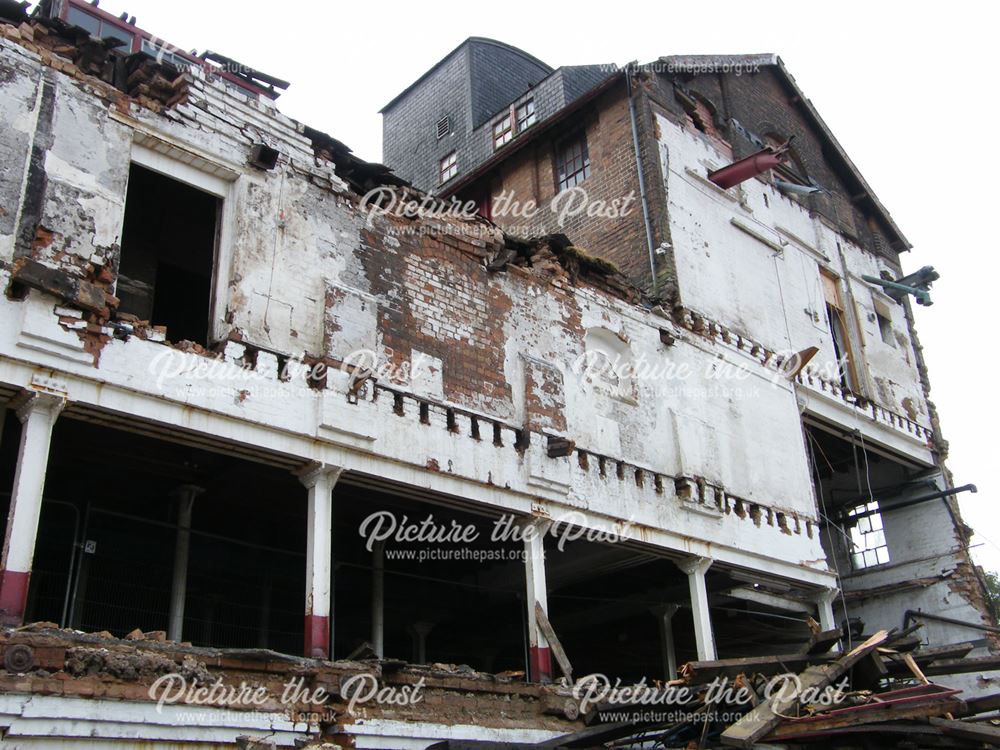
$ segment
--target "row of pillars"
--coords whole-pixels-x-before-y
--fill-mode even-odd
[[[6,535],[0,566],[0,624],[12,626],[23,624],[53,426],[65,403],[61,397],[36,392],[24,399],[15,412],[23,424]],[[304,633],[305,656],[330,659],[333,640],[333,492],[342,473],[342,468],[314,463],[296,474],[307,490],[306,595]],[[544,543],[549,521],[537,519],[525,522],[524,541],[529,673],[532,681],[547,681],[553,677],[551,648],[536,620],[536,604],[548,614]],[[184,609],[193,507],[201,489],[189,486],[180,488],[178,520],[167,636],[176,642],[183,639]],[[712,559],[694,556],[676,564],[687,575],[698,660],[717,659],[706,578]],[[379,545],[373,551],[372,612],[372,646],[378,656],[384,656],[384,551]],[[666,676],[674,677],[677,669],[671,622],[680,605],[668,604],[657,610]],[[433,624],[416,622],[411,629],[414,640],[414,657],[420,662],[426,661],[426,638]],[[827,591],[816,600],[823,630],[834,629],[833,591]],[[0,409],[0,433],[2,429],[5,409]]]

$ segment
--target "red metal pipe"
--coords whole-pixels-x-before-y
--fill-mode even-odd
[[[762,150],[709,174],[708,179],[723,189],[727,189],[739,184],[746,180],[761,174],[785,162],[788,144],[786,143],[774,148],[768,146]]]

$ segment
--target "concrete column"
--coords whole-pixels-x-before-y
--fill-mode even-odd
[[[666,680],[672,680],[677,678],[677,667],[675,643],[672,625],[672,619],[680,607],[676,604],[668,604],[652,608],[651,612],[657,619],[661,642],[661,651],[663,671]]]
[[[23,424],[9,513],[6,535],[0,560],[0,624],[17,626],[23,623],[30,575],[41,508],[52,430],[55,422],[65,403],[63,398],[49,394],[33,393],[17,410],[17,416]]]
[[[372,553],[373,566],[372,583],[372,621],[371,642],[373,650],[380,659],[384,657],[384,566],[385,558],[383,541],[379,541],[374,545]]]
[[[713,633],[705,576],[713,561],[709,558],[697,557],[678,563],[678,567],[687,574],[688,579],[697,651],[699,660],[713,660],[717,658]]]
[[[533,682],[551,682],[553,672],[550,646],[538,627],[535,612],[537,602],[548,615],[546,576],[545,571],[544,538],[551,524],[546,520],[535,520],[523,524],[525,555],[526,589],[526,598],[529,650],[529,679]]]
[[[814,599],[817,607],[820,625],[823,631],[833,630],[838,628],[834,611],[834,607],[836,600],[839,595],[839,590],[835,588],[828,588],[820,592]]]
[[[193,504],[197,496],[203,493],[205,489],[192,485],[185,485],[178,488],[174,493],[178,503],[178,526],[176,535],[168,626],[168,639],[178,642],[183,640],[183,625],[185,609],[190,542],[190,533],[193,511]]]
[[[326,659],[331,657],[331,626],[333,527],[332,493],[343,469],[321,464],[311,464],[297,474],[308,491],[306,575],[305,656]]]
[[[415,664],[426,664],[427,660],[426,645],[427,637],[431,631],[435,627],[435,623],[426,621],[419,621],[412,624],[409,629],[413,642],[413,660]]]

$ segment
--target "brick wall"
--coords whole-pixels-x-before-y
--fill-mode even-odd
[[[640,286],[649,286],[650,276],[647,244],[641,206],[627,96],[623,86],[617,86],[598,97],[575,116],[531,145],[516,153],[493,172],[462,192],[468,198],[488,191],[494,198],[494,221],[504,230],[523,236],[563,233],[577,246],[596,256],[609,260]],[[560,222],[559,211],[570,204],[557,202],[557,152],[560,145],[580,135],[585,135],[590,161],[590,176],[581,184],[589,206],[596,207],[601,202],[608,206],[631,196],[625,216],[611,218],[584,212],[566,216]],[[532,201],[539,211],[530,217],[514,210],[515,205],[523,208]],[[504,203],[496,199],[505,193],[509,196],[507,215],[500,215]]]

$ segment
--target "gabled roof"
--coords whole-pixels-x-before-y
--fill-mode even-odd
[[[874,211],[895,237],[893,245],[897,252],[913,248],[895,222],[813,105],[800,88],[777,53],[738,55],[687,55],[665,56],[658,59],[675,73],[687,72],[711,72],[720,73],[741,71],[745,72],[764,67],[772,67],[782,82],[789,88],[804,113],[830,148],[830,155],[855,184],[857,191],[868,199]]]

